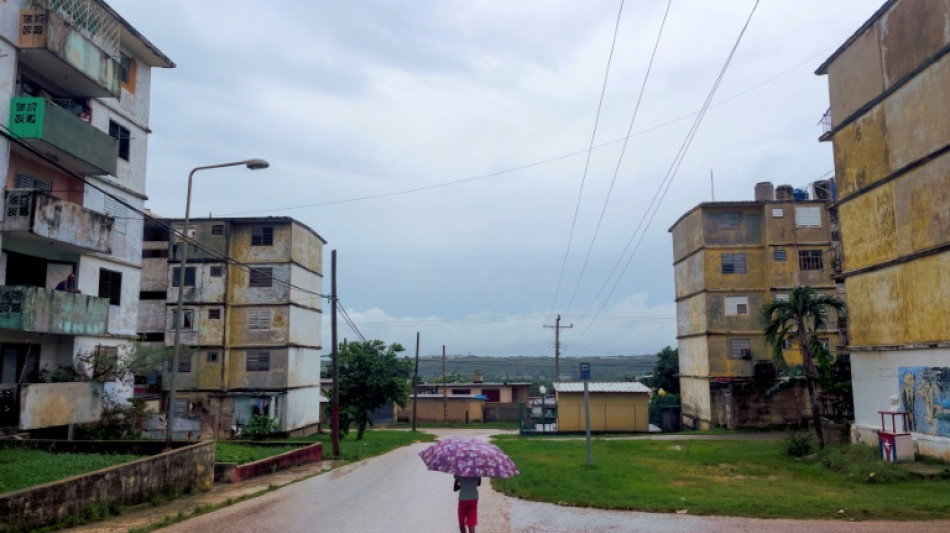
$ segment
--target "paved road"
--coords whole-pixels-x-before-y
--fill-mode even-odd
[[[428,445],[417,444],[293,484],[263,496],[161,530],[168,532],[190,532],[194,531],[359,533],[364,532],[409,533],[442,533],[456,531],[456,494],[451,490],[452,478],[445,474],[427,471],[417,454]],[[729,533],[757,532],[798,533],[890,533],[911,529],[916,533],[950,532],[950,521],[928,522],[871,522],[770,520],[580,509],[519,500],[501,495],[484,483],[480,490],[478,533],[577,533],[646,531],[664,533],[694,532]],[[463,431],[486,436],[497,431]],[[437,431],[442,437],[458,430]]]

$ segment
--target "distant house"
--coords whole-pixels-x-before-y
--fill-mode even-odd
[[[417,423],[462,423],[485,422],[484,414],[485,398],[479,395],[468,394],[444,395],[443,394],[418,394],[416,408]],[[396,407],[397,421],[411,421],[413,408],[411,396],[405,409]]]
[[[649,432],[648,406],[651,390],[646,386],[637,382],[588,382],[590,429],[595,432]],[[557,407],[557,430],[562,432],[586,431],[584,392],[584,384],[579,382],[554,383]]]
[[[519,406],[528,402],[531,383],[525,382],[483,382],[481,372],[476,372],[473,381],[468,383],[446,383],[419,384],[419,394],[432,394],[441,397],[444,391],[446,396],[453,397],[476,396],[483,398],[484,408],[484,422],[507,421],[515,422],[519,420]]]

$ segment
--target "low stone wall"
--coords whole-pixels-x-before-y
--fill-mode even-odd
[[[486,403],[483,407],[485,422],[520,422],[520,404],[514,403]]]
[[[55,523],[97,504],[113,504],[131,505],[147,501],[153,496],[173,489],[182,492],[211,486],[213,479],[214,442],[209,441],[190,445],[184,445],[173,450],[124,464],[21,490],[0,495],[0,516],[4,517],[3,523],[14,531],[24,531]],[[4,440],[3,447],[21,446],[63,452],[68,450],[78,453],[101,453],[105,445],[99,442],[17,441],[14,445]],[[164,449],[164,443],[135,443],[143,450],[156,445]],[[134,447],[121,449],[121,453],[138,453]]]
[[[235,482],[284,469],[300,464],[322,461],[322,443],[316,443],[278,455],[241,465],[234,463],[214,463],[214,482]],[[274,443],[281,445],[286,445],[286,443]]]

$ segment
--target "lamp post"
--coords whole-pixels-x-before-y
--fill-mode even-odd
[[[186,204],[182,241],[181,264],[178,279],[178,289],[176,312],[174,319],[175,325],[174,346],[169,385],[169,394],[166,412],[166,438],[165,449],[170,451],[172,443],[175,398],[176,392],[176,381],[179,363],[181,328],[183,320],[183,297],[185,286],[186,270],[188,255],[188,230],[190,215],[190,207],[193,177],[196,172],[203,170],[243,165],[252,170],[264,169],[269,167],[269,163],[262,159],[250,159],[242,161],[196,167],[191,170],[188,177]]]
[[[542,398],[541,414],[542,432],[546,432],[546,424],[545,401],[545,397],[547,390],[545,386],[541,385],[539,388],[539,393],[541,394]]]

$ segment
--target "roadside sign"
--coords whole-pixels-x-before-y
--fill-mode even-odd
[[[580,365],[580,379],[585,381],[590,380],[590,370],[591,364],[583,362]]]

